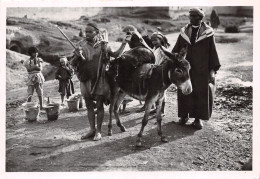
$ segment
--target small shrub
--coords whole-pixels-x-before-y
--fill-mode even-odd
[[[80,19],[80,20],[84,21],[88,21],[90,19],[85,16],[81,16]]]
[[[149,20],[144,20],[143,23],[148,24],[149,24]]]
[[[213,9],[210,15],[210,23],[212,28],[217,29],[220,24],[220,22],[219,17],[215,9]]]
[[[110,19],[106,18],[100,18],[100,21],[104,23],[110,22]]]
[[[73,26],[69,23],[67,23],[59,21],[50,21],[50,23],[55,24],[59,26],[64,26],[65,28]]]
[[[91,21],[93,21],[97,23],[101,22],[100,19],[94,19]]]
[[[234,43],[239,42],[239,39],[235,38],[229,38],[217,37],[216,39],[215,37],[216,43]]]
[[[50,41],[44,36],[40,38],[40,44],[44,46],[45,47],[50,46]]]
[[[225,33],[238,33],[239,32],[239,28],[236,26],[227,26],[225,29]]]
[[[162,23],[158,21],[154,21],[150,24],[153,25],[161,25]]]
[[[179,15],[176,20],[189,20],[189,19],[188,15],[184,14],[183,15]]]
[[[106,18],[99,18],[97,19],[93,19],[94,22],[99,23],[105,23],[110,22],[110,19]]]
[[[8,19],[6,21],[6,25],[16,25],[17,23],[17,21]]]

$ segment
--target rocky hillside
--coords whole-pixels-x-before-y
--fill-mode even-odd
[[[51,64],[51,66],[44,69],[48,73],[44,73],[47,80],[52,79],[54,71],[50,72],[50,70],[55,70],[55,66],[57,66],[59,57],[61,55],[71,56],[74,49],[62,35],[57,28],[57,24],[74,44],[83,39],[79,35],[80,29],[84,29],[86,23],[92,21],[98,24],[99,27],[107,29],[108,33],[108,37],[110,42],[110,45],[115,51],[118,47],[118,43],[126,36],[123,32],[124,27],[130,24],[134,25],[144,35],[151,35],[151,33],[158,30],[165,34],[169,34],[175,32],[179,32],[180,28],[189,22],[187,15],[181,15],[175,19],[143,17],[139,18],[112,15],[108,9],[104,9],[103,13],[90,17],[86,14],[79,17],[75,20],[58,20],[42,18],[29,18],[32,16],[16,17],[7,16],[6,23],[6,48],[19,53],[26,54],[29,47],[33,45],[37,46],[40,51],[40,55],[45,62]],[[17,54],[7,50],[7,74],[7,90],[17,88],[23,84],[20,80],[24,81],[20,76],[24,76],[25,70],[18,61],[26,56]],[[240,25],[243,20],[242,18],[220,17],[221,25],[223,27],[227,27],[232,21],[232,25]],[[208,17],[204,18],[207,22]],[[22,71],[17,73],[17,70],[21,70]],[[139,11],[132,11],[137,13]]]
[[[21,60],[23,60],[23,61],[29,58],[29,56],[15,52],[10,50],[6,50],[6,91],[8,91],[14,89],[15,89],[26,86],[26,83],[25,83],[27,76],[27,72],[25,67],[21,64]],[[46,80],[52,79],[54,78],[54,74],[56,70],[56,68],[48,63],[43,63],[43,74]]]

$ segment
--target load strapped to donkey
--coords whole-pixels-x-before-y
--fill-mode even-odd
[[[140,85],[134,84],[136,85],[130,85],[130,88],[133,87],[132,91],[135,93],[134,91],[139,90],[139,93],[141,93],[140,88],[138,89],[134,89],[134,87],[139,86],[143,83],[144,79],[148,77],[148,72],[151,68],[151,64],[155,64],[155,57],[152,51],[145,41],[142,37],[140,33],[133,27],[131,25],[126,27],[125,27],[123,31],[127,33],[128,35],[131,34],[131,38],[129,42],[128,42],[130,49],[122,54],[121,56],[111,62],[109,73],[110,76],[116,76],[115,80],[118,84],[122,90],[126,90],[129,91],[129,86],[127,85],[134,83],[139,83]],[[143,65],[143,64],[147,64],[148,65]]]
[[[144,47],[136,47],[132,49],[128,51],[127,51],[118,58],[111,62],[109,74],[113,76],[112,72],[117,74],[113,74],[117,77],[115,79],[118,84],[122,90],[125,90],[135,86],[137,85],[134,85],[128,86],[129,83],[136,83],[141,82],[142,79],[145,78],[147,73],[150,68],[151,70],[151,65],[147,65],[145,66],[142,64],[153,64],[155,60],[155,58],[151,50],[148,49]],[[129,90],[131,91],[133,90],[135,91],[136,89]]]

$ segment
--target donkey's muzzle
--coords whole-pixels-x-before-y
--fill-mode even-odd
[[[193,89],[192,90],[192,85],[190,80],[191,79],[187,80],[182,84],[181,83],[180,88],[183,94],[186,95],[187,95],[191,93]]]

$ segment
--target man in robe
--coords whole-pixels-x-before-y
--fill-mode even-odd
[[[214,33],[213,29],[204,22],[202,20],[205,15],[202,9],[196,8],[192,8],[189,12],[190,23],[181,29],[180,34],[174,47],[172,51],[174,53],[180,52],[181,48],[187,46],[188,48],[186,58],[189,62],[191,66],[190,74],[193,90],[191,94],[185,96],[178,90],[178,117],[180,117],[179,124],[183,125],[191,118],[195,118],[193,125],[198,129],[202,129],[203,125],[202,120],[209,120],[211,116],[212,112],[213,100],[215,85],[215,76],[220,67],[220,63],[216,49],[214,37]]]

